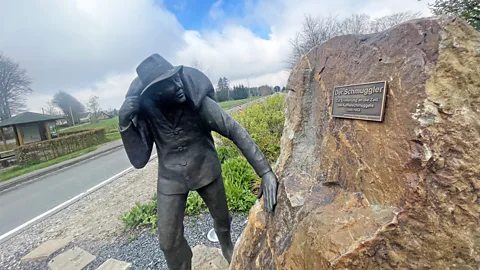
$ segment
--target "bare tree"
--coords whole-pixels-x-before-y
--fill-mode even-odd
[[[202,61],[197,59],[193,59],[191,63],[191,65],[192,67],[197,69],[206,74],[209,74],[211,71],[211,69],[205,66],[203,62]]]
[[[88,103],[87,102],[87,107],[91,113],[91,121],[94,122],[98,122],[98,114],[100,110],[100,106],[98,101],[99,99],[99,97],[94,95],[90,97]]]
[[[370,32],[374,33],[377,32],[383,31],[394,26],[406,21],[418,18],[422,15],[420,12],[410,12],[406,11],[408,12],[402,12],[384,16],[379,18],[374,19],[371,23]]]
[[[48,100],[45,105],[42,109],[43,109],[45,114],[50,115],[59,115],[61,114],[57,108],[52,100]]]
[[[0,55],[0,120],[8,119],[14,114],[25,110],[26,106],[26,96],[34,91],[30,87],[32,81],[27,75],[26,70],[20,67],[19,63],[1,54]]]
[[[408,20],[420,17],[422,13],[405,12],[401,12],[375,19],[371,19],[371,17],[365,14],[354,14],[342,20],[338,20],[336,16],[322,17],[315,18],[310,15],[306,15],[301,30],[297,32],[294,38],[290,39],[291,48],[291,52],[287,60],[287,63],[291,69],[301,57],[309,52],[313,48],[323,43],[331,38],[339,35],[352,34],[365,34],[382,31],[400,23]]]
[[[314,18],[310,15],[305,15],[305,19],[302,25],[302,30],[296,34],[295,38],[290,39],[290,43],[293,47],[291,55],[289,56],[288,63],[292,69],[295,64],[296,62],[302,55],[304,55],[316,46],[321,44],[331,38],[335,36],[339,35],[339,23],[338,19],[334,16]]]
[[[371,20],[370,16],[369,16],[365,14],[352,14],[351,16],[344,19],[340,22],[339,27],[339,33],[343,35],[352,34],[364,34],[369,32],[370,30]]]

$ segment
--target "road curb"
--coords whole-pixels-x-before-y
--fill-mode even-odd
[[[40,172],[25,176],[24,177],[20,176],[19,178],[12,180],[8,180],[3,183],[0,183],[0,193],[8,189],[12,188],[30,181],[36,178],[44,176],[51,173],[71,166],[84,161],[88,159],[91,159],[99,157],[109,153],[124,146],[122,145],[118,145],[111,148],[105,149],[104,151],[98,152],[94,154],[89,155],[88,153],[83,156],[78,157],[78,159],[67,161],[59,166],[53,165]]]

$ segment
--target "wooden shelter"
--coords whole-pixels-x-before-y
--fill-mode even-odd
[[[56,120],[65,118],[62,116],[55,116],[29,112],[23,112],[13,117],[0,122],[0,130],[5,152],[7,149],[6,137],[4,128],[12,127],[15,134],[16,144],[19,146],[29,143],[45,140],[49,140],[57,136],[56,133]]]

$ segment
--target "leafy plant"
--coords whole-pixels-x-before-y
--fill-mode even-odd
[[[226,160],[222,167],[222,174],[224,182],[228,206],[230,210],[244,211],[248,211],[255,202],[257,197],[250,191],[256,177],[255,172],[245,158],[237,157]]]
[[[191,191],[188,196],[185,210],[185,214],[188,215],[194,215],[198,214],[203,210],[201,209],[205,209],[206,205],[202,198],[201,197],[196,191]]]
[[[122,217],[122,221],[123,221],[127,228],[132,228],[139,227],[147,225],[151,227],[155,230],[156,228],[157,215],[156,214],[156,200],[146,204],[141,204],[137,202],[135,207],[134,207],[129,211],[125,213]]]

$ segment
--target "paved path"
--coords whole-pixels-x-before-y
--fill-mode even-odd
[[[131,166],[123,148],[122,147],[105,155],[83,161],[73,166],[61,169],[57,172],[46,175],[30,182],[0,193],[0,235],[5,233],[60,204],[68,200],[124,170]]]

